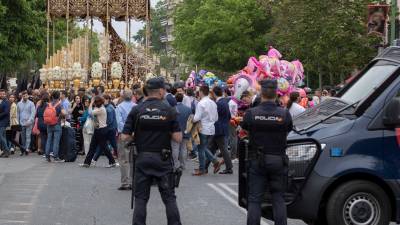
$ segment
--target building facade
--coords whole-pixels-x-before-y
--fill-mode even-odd
[[[177,5],[183,1],[184,0],[163,0],[164,6],[166,10],[166,19],[165,17],[163,21],[162,19],[162,26],[165,27],[165,34],[161,37],[161,41],[165,44],[167,53],[170,54],[174,54],[174,50],[172,46],[172,42],[174,41],[173,31],[174,33],[174,22],[173,15],[176,9]]]

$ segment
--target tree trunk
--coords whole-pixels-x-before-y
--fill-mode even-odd
[[[323,90],[322,89],[322,72],[320,67],[318,64],[318,69],[319,83],[319,89]]]

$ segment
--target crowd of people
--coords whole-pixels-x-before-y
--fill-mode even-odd
[[[138,85],[134,85],[132,89],[123,91],[117,96],[105,92],[102,86],[88,90],[80,89],[75,93],[71,91],[49,91],[45,89],[31,90],[18,93],[0,90],[0,139],[1,153],[0,157],[7,158],[19,150],[20,156],[25,156],[32,152],[36,152],[48,161],[61,162],[65,160],[59,156],[60,144],[63,126],[71,127],[75,130],[76,154],[87,156],[81,167],[94,166],[101,155],[105,155],[108,159],[110,169],[117,166],[116,158],[121,168],[121,190],[131,189],[131,180],[129,160],[129,151],[126,147],[126,143],[119,138],[129,113],[136,105],[146,100],[146,89]],[[165,103],[175,108],[178,114],[177,119],[182,130],[184,139],[181,143],[171,142],[175,170],[186,170],[187,158],[199,165],[193,172],[193,176],[202,176],[207,174],[212,164],[213,173],[226,174],[233,174],[233,164],[238,162],[238,154],[237,147],[239,132],[237,118],[241,117],[246,109],[259,104],[259,94],[246,91],[242,93],[239,103],[231,98],[231,93],[229,89],[218,86],[211,87],[203,86],[193,88],[185,87],[184,82],[178,82],[172,85],[167,83],[164,99]],[[292,116],[296,117],[310,107],[316,106],[326,98],[335,95],[335,91],[328,88],[317,90],[313,95],[308,87],[292,92],[289,96],[280,98],[279,104],[287,108]]]

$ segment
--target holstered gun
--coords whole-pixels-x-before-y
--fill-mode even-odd
[[[174,175],[174,184],[175,188],[178,188],[180,183],[181,178],[183,173],[182,174],[182,169],[179,168],[175,170]]]
[[[263,150],[265,148],[261,147],[257,147],[257,154],[258,164],[260,168],[264,168],[265,166],[265,154]]]
[[[172,154],[172,150],[168,149],[162,149],[161,152],[161,157],[162,161],[166,161],[171,158]]]
[[[176,188],[180,187],[179,186],[181,177],[183,173],[182,174],[182,169],[178,168],[177,170],[176,168],[171,179],[171,185]],[[161,152],[161,159],[164,161],[171,160],[172,162],[172,150],[168,149],[162,149]]]

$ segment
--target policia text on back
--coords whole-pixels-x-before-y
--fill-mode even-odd
[[[181,142],[183,136],[176,118],[177,112],[162,100],[165,94],[165,86],[163,78],[153,78],[146,82],[146,90],[149,96],[145,101],[134,107],[128,116],[126,123],[124,127],[123,134],[128,135],[134,134],[134,147],[138,154],[134,157],[135,161],[134,174],[135,172],[134,185],[134,204],[133,225],[139,225],[146,224],[146,209],[150,194],[150,189],[154,180],[157,184],[167,213],[168,224],[175,225],[181,225],[180,217],[176,201],[175,189],[176,183],[176,176],[171,155],[171,140]]]

